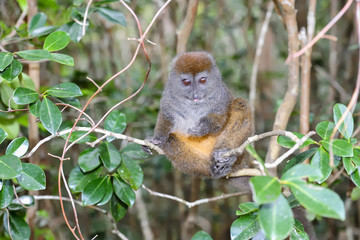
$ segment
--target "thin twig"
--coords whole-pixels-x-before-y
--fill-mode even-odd
[[[92,0],[89,0],[89,2],[87,4],[84,15],[82,30],[82,36],[84,36],[85,35],[86,27],[87,16],[89,11],[90,6],[92,2]]]
[[[220,200],[228,198],[233,197],[244,195],[249,193],[248,191],[244,192],[240,192],[228,194],[223,194],[219,196],[210,198],[201,199],[191,202],[185,200],[171,195],[165,194],[158,192],[156,192],[148,188],[144,185],[141,186],[151,195],[160,197],[176,201],[185,205],[189,208],[192,208],[199,205],[217,201]]]
[[[263,47],[265,40],[266,35],[270,21],[273,9],[274,9],[274,4],[271,0],[268,5],[266,15],[260,31],[256,49],[255,57],[252,69],[250,81],[249,103],[252,109],[255,109],[256,92],[257,78],[258,68]]]
[[[272,163],[267,163],[264,165],[268,168],[274,168],[276,167],[286,159],[298,149],[299,149],[302,144],[310,137],[316,133],[315,131],[310,131],[310,132],[301,138],[299,142],[298,140],[295,145],[281,156],[278,158]]]

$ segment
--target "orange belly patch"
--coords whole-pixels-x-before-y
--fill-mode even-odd
[[[212,152],[216,142],[216,136],[206,135],[208,136],[201,137],[197,137],[175,133],[177,138],[182,142],[185,144],[186,148],[187,149],[202,158],[210,158]]]

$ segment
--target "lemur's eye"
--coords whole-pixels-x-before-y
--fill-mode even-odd
[[[182,83],[186,86],[190,85],[191,81],[190,83],[190,80],[186,79],[182,79]]]
[[[202,84],[204,84],[206,81],[206,77],[201,77],[203,78],[200,78],[199,82]]]

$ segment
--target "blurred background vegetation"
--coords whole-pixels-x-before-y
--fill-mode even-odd
[[[212,53],[222,73],[223,79],[235,96],[248,98],[250,77],[259,33],[266,11],[267,1],[252,0],[248,1],[203,0],[199,2],[195,24],[187,46],[188,51],[206,50]],[[125,15],[126,26],[108,21],[98,14],[91,14],[89,28],[80,42],[72,42],[63,52],[75,58],[75,68],[51,62],[41,63],[40,87],[45,89],[58,83],[70,81],[79,85],[85,96],[80,99],[83,104],[97,89],[86,77],[90,77],[100,84],[127,65],[134,54],[137,42],[127,38],[138,38],[136,24],[127,10],[117,2],[107,4]],[[118,229],[130,239],[145,239],[141,230],[141,212],[146,208],[151,229],[156,239],[188,239],[200,228],[210,233],[214,239],[229,239],[229,228],[236,217],[235,212],[239,203],[245,201],[246,197],[237,197],[199,206],[195,215],[189,215],[189,209],[170,200],[151,196],[141,189],[135,205],[118,224]],[[337,102],[347,103],[354,88],[357,70],[358,46],[356,42],[355,8],[352,8],[329,32],[337,38],[336,42],[326,39],[320,40],[313,49],[312,58],[311,83],[310,129],[314,128],[319,121],[332,119],[332,106]],[[139,95],[119,108],[127,117],[127,127],[124,134],[142,139],[153,134],[162,91],[172,59],[176,54],[176,36],[186,14],[187,0],[173,0],[153,26],[146,38],[157,45],[147,43],[147,51],[152,63],[149,80]],[[288,75],[285,60],[288,56],[287,33],[279,16],[273,11],[259,66],[257,97],[254,110],[256,118],[256,134],[271,130],[277,108],[284,97]],[[142,52],[131,68],[108,85],[93,101],[87,111],[98,121],[108,109],[137,90],[145,78],[148,65]],[[144,173],[144,184],[153,190],[178,196],[190,200],[193,177],[176,173],[164,156],[155,155],[140,162]],[[40,201],[36,233],[37,239],[71,239],[70,233],[64,222],[58,201]],[[85,7],[85,1],[55,0],[37,0],[38,10],[48,16],[47,25],[61,26],[67,23],[78,7]],[[97,234],[99,239],[113,239],[111,224],[107,216],[88,208],[78,207],[80,224],[89,239]],[[57,182],[58,160],[49,157],[46,153],[61,154],[64,139],[58,138],[46,144],[39,152],[40,163],[46,171],[48,188],[40,194],[57,195]],[[315,226],[320,239],[343,239],[347,223],[359,227],[359,202],[353,204],[354,210],[346,222],[323,219],[315,220]],[[0,0],[0,25],[2,36],[7,36],[22,12],[16,0]],[[317,1],[315,34],[329,22],[346,1]],[[133,0],[129,4],[139,18],[141,25],[145,28],[164,1]],[[12,136],[27,135],[27,114],[21,113],[0,114],[0,128],[13,120]],[[201,180],[198,199],[235,191],[215,181]],[[306,26],[307,1],[296,1],[298,28]],[[88,146],[83,144],[74,146],[69,155],[74,161],[65,161],[65,174],[77,165],[76,160],[80,152]],[[288,127],[290,131],[299,131],[299,106],[297,105],[291,115]],[[26,49],[30,42],[20,41],[6,46],[6,50],[13,52]],[[264,157],[267,149],[267,141],[263,140],[255,145],[258,152]],[[72,122],[77,113],[66,109],[64,124]],[[35,38],[29,41],[36,47],[41,47],[39,39]],[[0,108],[5,110],[8,103],[1,97]],[[66,203],[68,215],[72,217],[70,205]],[[45,131],[40,131],[41,138],[48,136]],[[126,142],[116,141],[120,149]],[[346,196],[346,192],[339,191],[341,196]],[[139,207],[138,200],[146,203]],[[358,227],[356,235],[360,238],[360,231]],[[0,238],[5,239],[0,228]],[[5,151],[3,143],[0,153]],[[335,55],[335,62],[329,57]],[[342,181],[342,185],[350,183]],[[26,28],[25,24],[19,28]]]

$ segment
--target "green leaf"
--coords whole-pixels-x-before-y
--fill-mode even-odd
[[[359,172],[360,167],[357,167],[355,171],[350,175],[351,179],[356,186],[359,187],[360,187],[360,170]]]
[[[102,199],[97,205],[104,205],[109,202],[113,194],[113,189],[111,179],[110,177],[107,177],[106,185],[105,190],[106,191],[104,197]]]
[[[0,144],[7,138],[8,134],[1,128],[0,129]]]
[[[125,215],[127,211],[128,206],[126,205],[122,202],[114,195],[113,195],[110,202],[110,209],[112,216],[116,222],[120,221]]]
[[[353,173],[357,168],[356,164],[352,161],[352,156],[351,158],[349,157],[344,157],[343,159],[342,157],[343,163],[343,164],[348,174],[349,175]]]
[[[0,94],[1,100],[5,106],[9,107],[9,101],[10,103],[10,107],[13,109],[18,109],[20,106],[16,104],[15,103],[12,98],[12,94],[14,90],[14,89],[9,86],[10,85],[4,84],[0,84]],[[8,133],[10,137],[12,135],[9,131]],[[8,100],[11,99],[10,101]]]
[[[77,142],[75,143],[80,144],[88,142],[92,142],[96,140],[97,138],[95,134],[96,133],[90,133],[83,138]],[[69,139],[69,142],[73,142],[75,141],[87,133],[86,131],[73,131]],[[69,134],[66,134],[61,136],[65,139],[67,139],[67,138]],[[62,129],[61,127],[60,129]]]
[[[287,183],[295,197],[300,203],[303,206],[308,210],[313,213],[321,216],[343,220],[345,219],[345,210],[343,202],[337,194],[329,189],[318,186],[311,184],[307,184],[302,181],[292,181]]]
[[[29,147],[29,143],[26,137],[19,137],[10,142],[10,143],[7,148],[5,154],[9,155],[13,155],[18,157],[22,157],[27,151]]]
[[[120,166],[117,171],[122,179],[127,183],[134,189],[137,190],[141,185],[142,184],[144,175],[142,170],[140,166],[134,160],[130,158],[126,155],[122,155],[122,162]]]
[[[19,122],[15,119],[4,119],[0,118],[0,128],[2,128],[8,135],[7,139],[13,139],[17,137],[20,131],[20,126]]]
[[[290,195],[286,198],[288,202],[290,207],[292,208],[300,206],[300,204],[297,200],[293,194]]]
[[[97,12],[103,17],[107,20],[114,23],[119,24],[126,27],[126,19],[122,13],[120,12],[109,8],[99,7],[98,9],[97,7]]]
[[[55,98],[58,100],[63,103],[71,105],[79,109],[83,108],[82,107],[80,102],[77,98],[73,97],[71,98]]]
[[[213,239],[209,234],[204,231],[198,231],[192,238],[191,240],[213,240]]]
[[[75,168],[71,170],[69,177],[69,186],[71,190],[75,193],[82,192],[86,185],[90,182],[98,178],[100,174],[101,170],[101,168],[99,168],[91,172],[86,173],[83,173],[79,167],[75,167]]]
[[[107,142],[103,142],[99,147],[99,149],[100,157],[104,165],[109,172],[111,172],[113,171],[120,165],[121,161],[121,156],[119,152],[113,144]]]
[[[131,207],[134,204],[135,200],[135,194],[132,188],[121,179],[117,176],[114,176],[113,181],[113,187],[115,195],[123,202],[127,205]]]
[[[108,177],[104,177],[102,178],[98,178],[93,180],[87,184],[83,191],[82,195],[82,199],[83,205],[93,205],[99,202],[104,196],[106,192],[107,180]]]
[[[51,55],[51,60],[57,62],[61,64],[70,66],[74,66],[74,58],[70,56],[65,54],[55,53],[50,53]]]
[[[69,34],[72,41],[76,42],[76,43],[80,41],[84,35],[83,32],[83,26],[79,24],[76,22],[71,22],[73,23],[69,23]],[[85,33],[88,28],[89,23],[87,20],[86,25]]]
[[[39,99],[38,93],[33,90],[27,88],[19,87],[17,88],[16,88],[13,95],[13,99],[16,104],[25,105],[25,104],[29,104],[35,102]]]
[[[353,148],[351,144],[345,140],[341,139],[334,139],[332,143],[333,144],[330,144],[330,140],[324,140],[320,141],[320,143],[329,153],[330,151],[331,146],[332,148],[333,154],[337,156],[344,157],[352,157],[353,155]]]
[[[353,189],[351,193],[351,198],[354,202],[355,201],[360,199],[360,188],[358,187],[357,187]],[[0,207],[1,209],[1,204]]]
[[[15,58],[12,62],[4,71],[0,72],[0,77],[4,78],[7,82],[11,82],[22,72],[23,68],[23,65],[17,60]]]
[[[97,168],[101,163],[99,157],[99,149],[97,148],[87,148],[89,149],[85,149],[79,156],[78,161],[79,166],[82,170],[84,172],[88,172],[93,170]]]
[[[0,192],[0,209],[2,209],[8,207],[11,203],[13,199],[14,193],[12,182],[11,180],[3,180],[2,184],[2,188]]]
[[[290,240],[309,240],[309,238],[302,225],[301,222],[296,219],[293,220],[295,220],[294,224],[293,229],[290,236]]]
[[[38,37],[46,35],[51,33],[57,30],[59,28],[56,26],[42,26],[44,27],[40,27],[34,30],[31,34],[31,36],[36,37]]]
[[[43,125],[47,131],[48,130],[53,135],[56,133],[60,126],[62,122],[62,116],[60,111],[53,102],[48,99],[49,98],[44,97],[40,107],[40,120]]]
[[[4,71],[6,67],[10,65],[14,58],[13,54],[9,52],[0,52],[0,72]]]
[[[311,176],[312,181],[313,180],[315,180],[319,183],[321,183],[325,181],[330,175],[332,171],[332,169],[330,166],[330,157],[328,151],[327,153],[323,147],[320,147],[313,157],[310,164],[314,167],[320,170],[321,172],[320,176]]]
[[[133,159],[143,159],[148,157],[148,155],[143,151],[141,146],[138,144],[132,143],[128,143],[120,152],[123,154],[121,155],[125,155]]]
[[[50,88],[44,92],[52,96],[57,97],[63,98],[74,97],[82,96],[83,95],[80,89],[76,84],[69,82],[64,82],[66,83],[62,83]]]
[[[288,170],[294,166],[303,162],[308,159],[313,155],[314,155],[318,148],[312,148],[306,151],[301,153],[294,157],[290,160],[288,162],[285,166],[283,170],[283,174]]]
[[[310,165],[304,164],[298,164],[287,171],[283,174],[281,180],[287,181],[298,180],[309,177],[318,178],[322,176],[320,170]]]
[[[272,202],[281,194],[281,188],[278,179],[273,177],[267,176],[255,176],[257,177],[252,177],[250,180],[250,185],[252,189],[254,201],[259,204],[262,204]]]
[[[351,137],[354,129],[354,121],[351,112],[348,112],[348,113],[342,124],[339,127],[339,131],[348,141]],[[333,108],[333,111],[335,124],[337,124],[342,116],[345,112],[347,108],[345,105],[337,103]]]
[[[37,190],[42,190],[46,188],[46,179],[44,171],[38,166],[33,164],[27,163],[22,163],[22,169],[21,174],[17,179],[19,183],[24,189],[32,191]]]
[[[293,218],[293,214],[289,205],[287,201],[283,195],[280,195],[274,202],[263,205],[259,211],[259,222],[261,227],[264,231],[266,236],[269,240],[273,240],[284,239],[290,234],[294,222]]]
[[[22,168],[21,163],[19,158],[13,155],[2,155],[4,156],[0,156],[0,179],[11,179],[17,177],[21,174],[21,170]]]
[[[29,24],[29,32],[30,34],[36,29],[44,26],[46,22],[47,18],[46,14],[40,12],[36,14],[32,17],[32,18]]]
[[[116,133],[121,133],[125,130],[126,126],[126,118],[125,114],[124,114],[119,111],[116,110],[112,112],[106,117],[105,122],[104,129]],[[108,136],[107,141],[110,142],[116,138],[112,137],[109,137]]]
[[[319,136],[324,140],[329,139],[332,133],[334,128],[335,128],[335,124],[332,122],[327,121],[323,121],[323,122],[318,123],[316,127],[316,131]]]
[[[67,46],[70,40],[70,36],[65,32],[61,31],[56,31],[47,36],[44,42],[43,49],[50,52],[55,51],[61,50]]]
[[[19,216],[15,213],[11,212],[10,213],[9,215],[7,211],[4,215],[3,220],[3,225],[5,229],[5,231],[13,238],[11,239],[22,240],[26,240],[30,238],[30,228],[23,218]]]
[[[21,11],[27,11],[28,7],[27,1],[25,0],[17,0],[17,4],[18,2],[20,9],[21,7]]]
[[[31,104],[29,104],[29,110],[31,114],[37,117],[41,116],[40,115],[41,100],[40,102],[39,98],[37,101]]]
[[[247,203],[243,203],[238,206],[240,208],[240,212],[239,210],[236,211],[236,215],[245,215],[250,213],[255,212],[259,210],[259,206],[256,203],[252,202],[245,202]]]
[[[286,148],[292,148],[296,143],[296,142],[287,137],[283,136],[278,136],[277,141],[280,145]],[[315,141],[310,138],[309,138],[299,147],[302,148],[311,144],[316,144],[316,141]],[[295,132],[291,132],[300,139],[305,135],[300,133]]]
[[[51,54],[47,51],[39,49],[34,49],[36,50],[26,50],[18,52],[15,53],[22,58],[23,58],[27,60],[33,61],[46,60],[52,60],[52,58]]]
[[[260,230],[259,222],[258,222],[257,218],[257,214],[253,213],[251,213],[246,215],[242,216],[233,222],[230,229],[230,235],[232,240],[237,240],[250,239],[256,235]]]

